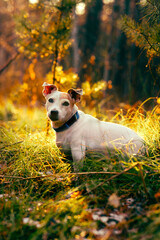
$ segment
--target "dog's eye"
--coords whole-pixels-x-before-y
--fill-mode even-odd
[[[64,106],[69,106],[69,102],[66,101],[61,104]]]
[[[55,102],[54,101],[54,99],[51,98],[47,100],[50,102],[51,103]]]

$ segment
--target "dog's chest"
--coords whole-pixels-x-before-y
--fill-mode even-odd
[[[71,148],[70,144],[71,146],[70,141],[71,143],[70,134],[64,133],[65,132],[61,133],[57,133],[56,136],[56,142],[57,146],[63,149],[64,150],[69,150]]]

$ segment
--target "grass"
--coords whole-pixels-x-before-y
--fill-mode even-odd
[[[125,116],[120,112],[110,120],[121,123],[134,129],[142,135],[146,142],[148,147],[148,151],[145,155],[137,157],[125,157],[121,154],[108,157],[94,153],[86,157],[83,167],[79,174],[73,174],[73,169],[72,162],[63,156],[55,144],[55,137],[54,132],[50,129],[50,134],[46,138],[46,126],[47,122],[45,110],[39,108],[33,109],[21,108],[17,108],[8,102],[5,107],[1,105],[0,112],[0,165],[1,169],[0,176],[0,239],[8,240],[17,239],[37,240],[42,239],[99,239],[159,239],[160,235],[160,223],[159,219],[160,213],[160,182],[159,178],[160,168],[160,143],[159,139],[160,125],[159,106],[156,106],[152,111],[142,112],[142,108],[133,111],[129,110]]]

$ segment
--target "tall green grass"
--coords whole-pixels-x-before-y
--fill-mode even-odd
[[[46,127],[47,121],[45,109],[41,108],[30,109],[24,108],[16,108],[12,103],[8,103],[0,108],[0,181],[0,208],[1,212],[0,219],[0,239],[83,239],[102,239],[98,234],[98,230],[108,228],[110,239],[117,239],[119,236],[122,239],[142,239],[149,234],[154,239],[159,236],[158,223],[160,208],[159,178],[160,166],[160,143],[159,139],[160,127],[159,121],[160,117],[156,106],[153,111],[143,112],[136,109],[132,114],[128,111],[125,117],[121,111],[111,118],[111,121],[118,122],[135,130],[144,138],[147,146],[147,151],[145,155],[129,157],[119,154],[108,156],[93,153],[86,157],[82,168],[79,173],[73,175],[73,166],[72,161],[67,159],[55,145],[55,135],[52,129],[46,137]],[[107,217],[112,212],[117,211],[120,215],[126,211],[127,217],[124,222],[119,222],[113,227],[106,225],[101,220],[95,220],[93,214],[96,209],[102,209]],[[118,208],[109,205],[108,200],[113,193],[120,197],[120,202]],[[126,202],[128,198],[133,198],[134,202],[133,206],[127,207]],[[138,213],[140,206],[143,212]],[[117,235],[115,230],[120,231],[119,235]],[[127,168],[131,169],[125,172]],[[137,233],[134,229],[138,229]],[[133,166],[139,163],[140,165]]]

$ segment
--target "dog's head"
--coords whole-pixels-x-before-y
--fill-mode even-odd
[[[43,95],[45,96],[46,100],[46,105],[48,117],[49,117],[51,121],[56,122],[54,121],[59,121],[64,122],[69,119],[69,118],[72,114],[75,104],[76,103],[80,101],[81,96],[83,93],[82,89],[69,89],[68,92],[62,92],[58,91],[57,87],[53,84],[49,84],[45,82],[43,85]]]

